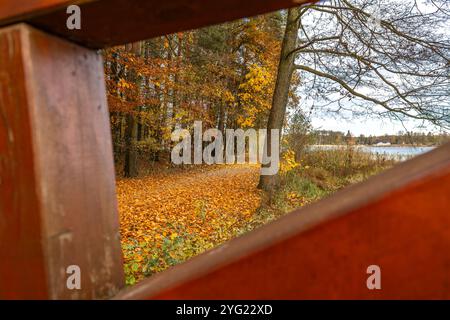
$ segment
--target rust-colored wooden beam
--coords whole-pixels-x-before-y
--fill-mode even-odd
[[[87,2],[97,0],[0,0],[0,24],[3,25],[20,21],[40,15],[45,15],[65,8],[71,4],[76,4],[80,5]]]
[[[0,29],[0,299],[20,298],[39,299],[105,298],[115,294],[123,285],[123,268],[119,238],[112,151],[107,104],[105,94],[102,58],[94,51],[86,49],[21,24]],[[69,290],[65,283],[68,278],[67,268],[72,265],[81,267],[81,290]]]
[[[245,17],[269,12],[302,4],[311,1],[305,0],[225,0],[221,1],[209,0],[169,0],[165,1],[153,0],[99,0],[77,1],[55,0],[36,0],[32,1],[24,0],[0,0],[7,4],[0,11],[0,26],[10,23],[24,21],[48,32],[62,37],[91,48],[101,48],[133,42],[184,30],[192,29]],[[71,3],[80,3],[82,17],[81,30],[68,30],[66,26],[67,15],[66,6]]]
[[[123,291],[115,298],[120,299],[419,299],[450,299],[450,143],[434,151],[399,165],[367,181],[344,190],[324,200],[294,212],[268,225],[169,270],[144,281],[135,287]],[[381,290],[369,290],[367,286],[367,268],[372,265],[381,267]]]

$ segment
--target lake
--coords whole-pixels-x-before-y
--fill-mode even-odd
[[[422,146],[424,147],[404,146],[360,146],[363,150],[375,154],[384,155],[390,158],[395,158],[401,160],[416,156],[430,151],[436,147],[428,147]]]
[[[434,149],[434,146],[398,146],[355,146],[355,148],[358,148],[365,152],[371,153],[375,155],[383,155],[389,158],[399,160],[405,160],[410,158],[430,151]],[[347,146],[327,145],[315,145],[311,147],[314,149],[332,149],[344,147],[344,148]]]

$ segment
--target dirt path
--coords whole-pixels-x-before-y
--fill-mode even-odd
[[[260,193],[256,188],[258,177],[258,167],[249,165],[235,165],[233,166],[216,166],[212,168],[191,170],[163,175],[148,176],[140,179],[122,179],[117,182],[117,188],[119,208],[121,223],[121,232],[123,240],[138,239],[153,240],[165,234],[170,234],[180,230],[203,237],[208,241],[217,242],[225,240],[229,235],[230,228],[238,228],[247,222],[260,204]]]
[[[160,173],[137,179],[122,179],[116,182],[121,225],[120,227],[122,246],[124,254],[125,270],[127,284],[133,284],[143,279],[145,275],[152,275],[230,239],[253,219],[253,214],[260,205],[261,195],[256,187],[259,176],[259,168],[251,165],[202,167],[186,171],[167,173]]]

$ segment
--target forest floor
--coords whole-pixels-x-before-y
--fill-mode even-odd
[[[202,166],[181,170],[153,174],[139,179],[120,179],[117,183],[118,202],[120,215],[122,243],[125,259],[125,269],[128,284],[132,284],[146,276],[163,270],[205,250],[211,248],[232,238],[251,221],[256,210],[260,207],[262,193],[256,188],[259,177],[259,167],[255,165],[228,165],[226,166]]]
[[[197,166],[181,169],[166,169],[156,170],[142,178],[122,179],[117,180],[117,189],[123,253],[124,253],[126,281],[128,285],[132,285],[146,277],[155,274],[242,234],[267,223],[295,209],[322,198],[346,186],[365,180],[370,176],[392,166],[396,162],[380,157],[374,157],[353,148],[339,150],[324,150],[307,153],[299,163],[292,159],[282,162],[280,173],[280,187],[269,197],[258,189],[259,165],[229,165]]]

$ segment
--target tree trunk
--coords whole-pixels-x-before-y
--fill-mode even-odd
[[[300,8],[291,8],[288,12],[286,27],[282,45],[280,59],[278,68],[277,79],[273,96],[272,107],[270,111],[267,127],[267,155],[271,154],[271,133],[270,129],[277,129],[281,130],[284,122],[288,97],[294,66],[295,54],[290,54],[297,46],[298,32],[300,17]],[[273,191],[278,183],[278,175],[261,175],[258,188],[268,191]]]
[[[125,143],[124,172],[124,177],[135,177],[138,175],[137,156],[137,151],[135,147],[136,136],[137,132],[137,122],[134,114],[132,111],[126,114]],[[140,55],[141,49],[141,42],[134,42],[136,43],[126,45],[126,51],[132,52],[136,55]],[[137,76],[133,73],[128,75],[131,81],[135,81]]]
[[[134,115],[132,113],[128,113],[126,116],[125,142],[124,177],[135,177],[138,175],[137,162],[137,154],[134,145],[136,134],[136,123]]]
[[[218,130],[223,133],[225,132],[225,107],[223,102],[218,102],[220,103],[219,108],[219,113],[218,126]]]

